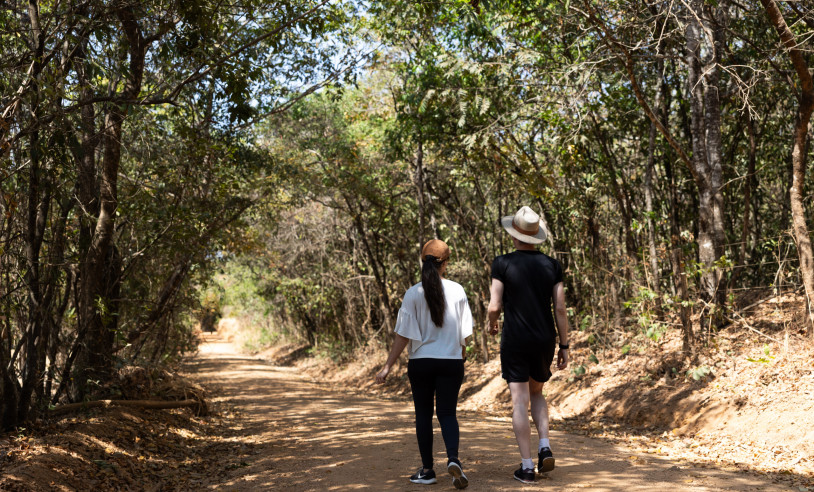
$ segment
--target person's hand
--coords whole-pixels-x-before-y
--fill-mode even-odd
[[[562,370],[566,368],[568,364],[568,349],[559,349],[557,359],[557,369]]]
[[[490,325],[489,330],[489,334],[492,335],[497,335],[499,331],[499,325],[496,321],[495,323]]]
[[[382,369],[377,375],[376,373],[375,379],[376,383],[381,384],[385,382],[390,370],[391,369],[387,366],[386,366],[382,368]]]

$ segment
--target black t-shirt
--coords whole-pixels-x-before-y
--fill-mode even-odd
[[[491,277],[501,281],[504,286],[503,297],[504,321],[501,346],[508,349],[524,351],[536,351],[555,343],[556,331],[552,310],[552,298],[554,285],[563,281],[562,267],[558,261],[538,251],[519,250],[495,258],[492,264]]]

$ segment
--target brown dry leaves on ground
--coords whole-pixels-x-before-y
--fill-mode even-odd
[[[27,428],[0,438],[0,490],[17,491],[62,490],[147,491],[194,490],[235,468],[245,466],[245,458],[253,453],[252,443],[243,443],[236,435],[232,422],[235,416],[227,407],[209,417],[195,417],[190,409],[148,410],[120,407],[79,414],[51,422],[40,421]]]
[[[553,399],[563,417],[609,418],[624,426],[621,436],[640,449],[709,466],[728,466],[787,476],[803,477],[804,487],[814,487],[814,353],[811,338],[802,335],[805,320],[803,298],[798,294],[770,298],[742,316],[741,321],[717,333],[709,334],[708,345],[700,350],[695,361],[671,368],[682,363],[677,355],[680,343],[677,337],[666,339],[656,351],[648,350],[616,359],[599,357],[601,364],[590,364],[587,359],[591,352],[583,341],[575,361],[590,367],[585,375],[570,378],[559,376],[552,389]],[[696,381],[688,374],[701,370],[710,372]],[[613,425],[602,425],[617,436]],[[580,397],[590,403],[580,405]],[[753,329],[742,329],[746,323]]]

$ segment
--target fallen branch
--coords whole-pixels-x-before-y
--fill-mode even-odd
[[[743,313],[750,309],[759,305],[777,298],[782,295],[791,293],[793,294],[799,292],[805,285],[801,285],[795,289],[791,291],[783,292],[779,292],[778,294],[767,297],[745,307],[738,310],[737,313]]]
[[[206,407],[205,403],[198,400],[191,399],[176,401],[154,400],[101,400],[64,404],[48,410],[49,415],[57,415],[77,410],[83,410],[91,408],[117,406],[131,407],[153,409],[165,409],[189,407],[196,407],[196,413],[201,414],[206,413]]]
[[[754,328],[747,323],[745,319],[736,312],[732,313],[739,318],[737,321],[730,318],[729,319],[734,322],[740,321],[740,324],[744,327],[762,336],[778,343],[783,343],[781,341]]]

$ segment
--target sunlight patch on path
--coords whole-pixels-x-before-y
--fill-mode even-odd
[[[411,484],[406,478],[421,465],[414,435],[412,404],[408,401],[390,401],[368,398],[357,391],[337,392],[315,383],[294,369],[261,364],[256,358],[240,355],[232,344],[212,336],[212,341],[203,345],[190,367],[195,378],[217,388],[216,402],[235,408],[240,416],[239,427],[245,441],[256,445],[254,455],[243,465],[231,471],[226,482],[210,483],[209,488],[243,491],[264,490],[392,490],[425,491],[427,487]],[[511,477],[520,460],[509,418],[488,416],[473,412],[460,412],[459,418],[461,429],[461,455],[472,491],[513,490],[538,490],[575,491],[588,489],[598,491],[721,491],[793,490],[756,475],[693,467],[634,452],[599,440],[553,431],[551,435],[558,468],[532,485],[522,485]],[[444,447],[436,421],[435,460],[441,489],[451,489],[450,477],[445,473]]]

